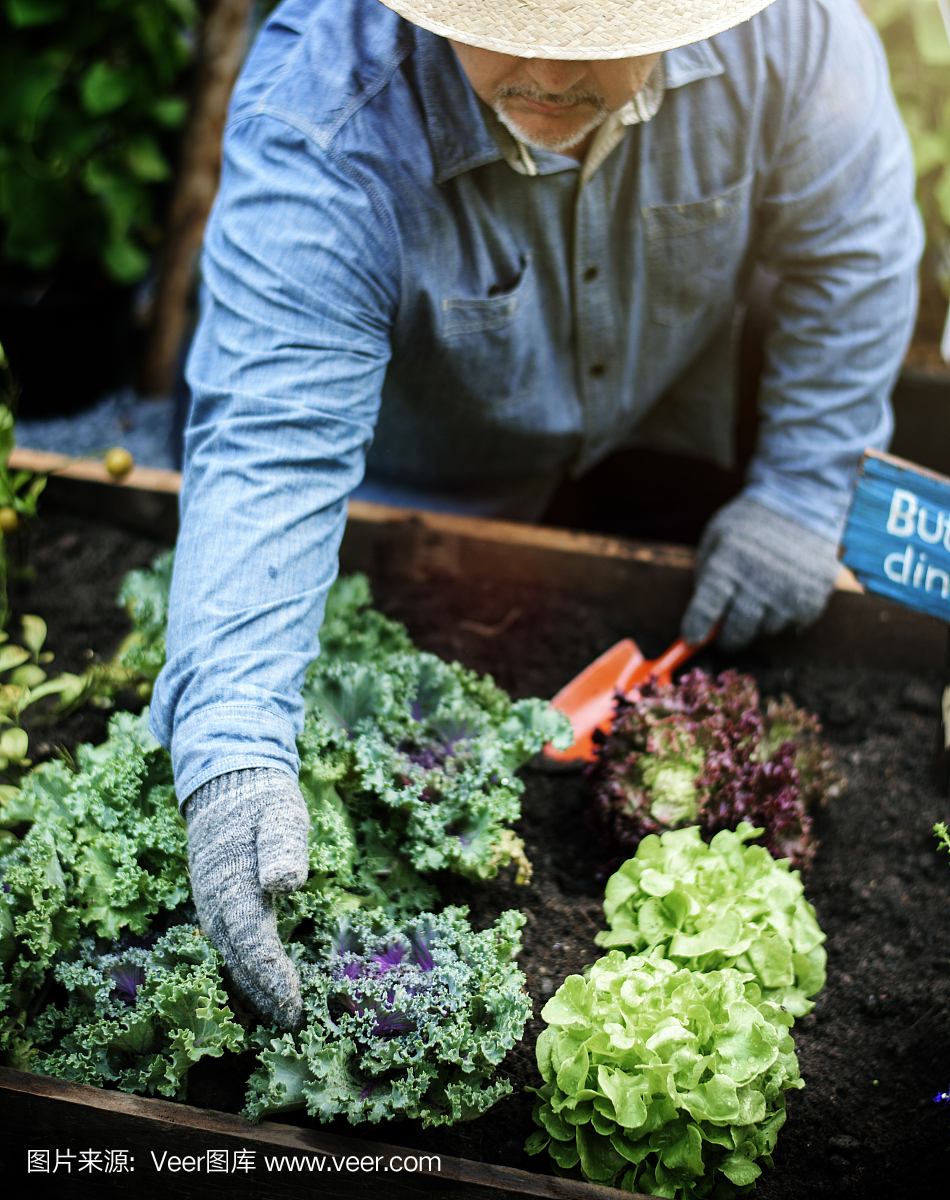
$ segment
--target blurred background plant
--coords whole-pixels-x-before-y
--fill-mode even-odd
[[[0,210],[3,260],[45,272],[64,259],[98,264],[106,276],[121,283],[132,283],[144,275],[160,238],[159,211],[162,187],[171,175],[169,134],[183,124],[188,106],[181,84],[190,59],[197,10],[190,0],[3,0],[0,10]]]
[[[921,271],[921,297],[914,357],[920,356],[922,366],[934,358],[947,317],[947,303],[950,298],[950,0],[862,0],[881,36],[889,59],[892,83],[913,147],[917,177],[917,199],[926,230],[927,244]]]
[[[9,616],[7,585],[10,568],[10,555],[8,551],[11,539],[15,538],[23,521],[35,517],[38,499],[46,484],[46,477],[27,470],[11,471],[8,460],[15,443],[14,420],[13,414],[18,398],[18,389],[6,358],[2,344],[0,344],[0,632],[5,627]]]

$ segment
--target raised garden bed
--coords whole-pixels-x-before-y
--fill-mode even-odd
[[[820,846],[807,886],[828,936],[829,981],[812,1015],[797,1022],[795,1036],[807,1088],[789,1096],[789,1120],[779,1139],[775,1170],[765,1175],[755,1195],[766,1198],[840,1193],[908,1198],[944,1182],[949,1115],[930,1101],[950,1080],[950,864],[938,855],[930,828],[949,808],[932,772],[946,628],[864,596],[840,592],[820,626],[806,637],[780,639],[739,660],[705,659],[708,668],[735,665],[755,672],[765,692],[786,692],[821,716],[848,787],[815,823]],[[455,518],[420,517],[354,505],[343,555],[345,567],[369,572],[380,608],[406,622],[417,645],[494,675],[514,696],[549,695],[614,639],[633,633],[649,653],[671,640],[691,584],[690,552]],[[136,1155],[135,1184],[149,1194],[212,1195],[218,1182],[234,1194],[291,1196],[314,1190],[309,1174],[262,1171],[263,1155],[297,1153],[307,1147],[360,1157],[419,1151],[443,1156],[440,1177],[353,1172],[319,1180],[328,1195],[386,1189],[444,1194],[600,1196],[605,1190],[537,1174],[539,1162],[522,1154],[533,1100],[522,1088],[537,1083],[532,1044],[543,1023],[536,1019],[504,1067],[517,1092],[473,1124],[429,1132],[405,1125],[324,1128],[297,1116],[256,1127],[213,1111],[241,1107],[241,1061],[222,1071],[193,1069],[188,1106],[100,1092],[6,1071],[0,1082],[6,1171],[26,1183],[25,1149],[128,1149]],[[475,925],[484,926],[506,907],[522,907],[528,915],[521,961],[537,1011],[563,979],[600,955],[592,940],[602,922],[593,848],[582,824],[583,786],[578,776],[529,773],[520,832],[537,871],[526,889],[507,879],[484,885],[453,883],[445,898],[470,904]],[[14,608],[46,617],[59,668],[81,668],[87,649],[107,657],[124,631],[112,599],[123,571],[148,562],[158,542],[47,506],[30,555],[38,578],[13,594]],[[255,1172],[220,1175],[156,1172],[148,1153],[195,1154],[220,1147],[258,1149]],[[108,503],[113,515],[170,532],[160,493],[130,486],[104,491],[89,483],[82,504]],[[57,743],[102,739],[105,720],[88,709],[46,736],[50,755]],[[75,1161],[68,1177],[59,1171],[55,1185],[64,1196],[128,1185],[128,1176],[78,1174]],[[375,1150],[354,1136],[363,1133],[404,1148]]]

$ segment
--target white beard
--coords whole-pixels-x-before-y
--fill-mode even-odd
[[[581,141],[590,133],[601,125],[609,114],[606,110],[595,113],[593,117],[578,130],[574,131],[568,136],[550,136],[546,138],[530,137],[519,128],[516,122],[503,108],[500,102],[494,110],[500,121],[516,140],[533,149],[557,153],[562,153]]]

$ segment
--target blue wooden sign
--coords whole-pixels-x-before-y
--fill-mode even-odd
[[[867,451],[855,487],[842,540],[841,559],[866,589],[917,610],[950,622],[950,479],[893,456]]]

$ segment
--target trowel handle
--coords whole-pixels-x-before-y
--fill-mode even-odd
[[[672,672],[712,641],[720,631],[718,623],[704,639],[696,643],[688,643],[684,637],[679,638],[657,659],[637,664],[630,672],[627,680],[621,690],[628,694],[640,684],[654,677],[660,686],[668,686],[672,681]]]

